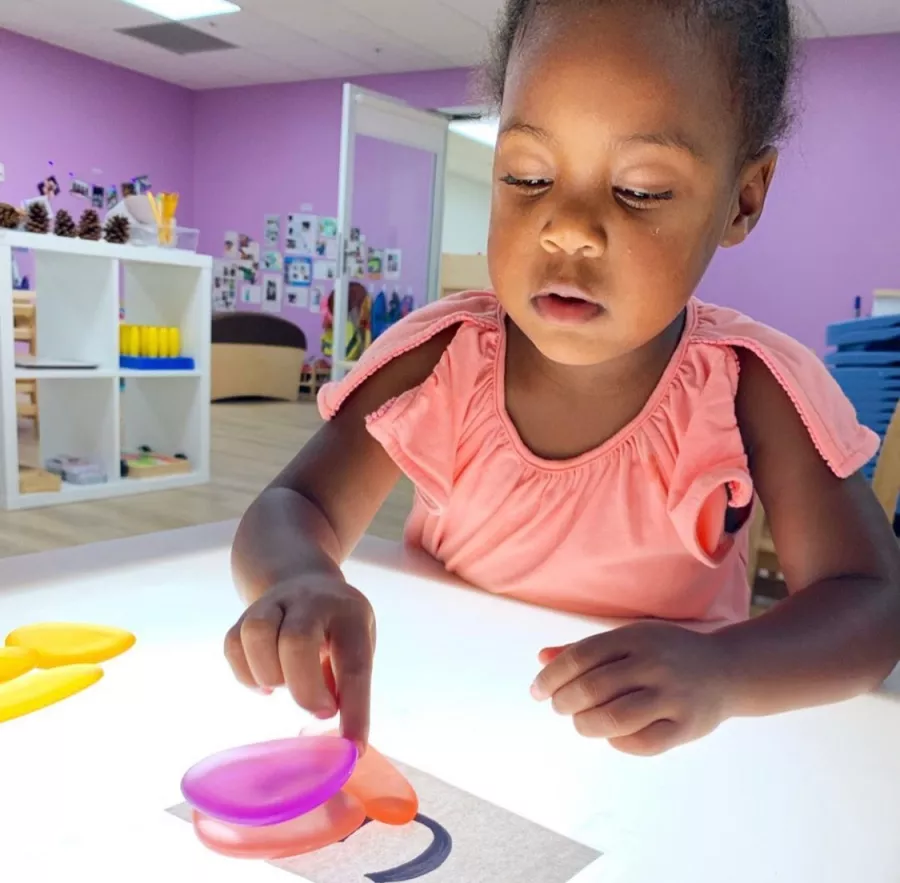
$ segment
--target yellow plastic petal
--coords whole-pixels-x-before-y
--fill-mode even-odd
[[[95,665],[73,665],[53,669],[48,671],[35,671],[27,675],[0,685],[0,723],[32,713],[78,693],[100,680],[103,675],[103,669]]]
[[[12,680],[26,673],[36,667],[37,661],[37,654],[30,649],[15,647],[0,647],[0,683]]]
[[[44,623],[25,626],[10,633],[6,639],[6,646],[33,650],[38,656],[37,667],[45,669],[68,665],[104,662],[130,649],[135,643],[135,636],[128,632],[114,627],[80,624],[54,623]]]

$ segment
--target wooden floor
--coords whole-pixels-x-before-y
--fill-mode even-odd
[[[212,405],[212,480],[209,485],[159,493],[151,493],[100,501],[13,512],[0,511],[0,558],[225,520],[239,517],[258,493],[312,435],[321,423],[314,404],[254,402]],[[412,486],[403,478],[374,521],[369,533],[388,539],[399,539],[412,499]]]

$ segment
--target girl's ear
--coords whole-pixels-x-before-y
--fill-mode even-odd
[[[730,220],[723,237],[722,246],[728,248],[742,243],[756,226],[762,214],[766,199],[776,168],[778,157],[777,151],[770,147],[757,157],[747,163],[741,173],[739,188],[729,216]]]

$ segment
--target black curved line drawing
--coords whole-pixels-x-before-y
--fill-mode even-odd
[[[433,836],[432,842],[426,850],[410,862],[389,870],[369,874],[365,877],[373,883],[399,883],[418,879],[432,873],[444,864],[452,851],[452,839],[449,833],[442,825],[419,813],[414,820],[429,829]]]

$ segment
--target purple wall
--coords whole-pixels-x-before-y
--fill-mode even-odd
[[[216,90],[196,94],[194,123],[196,222],[201,230],[201,250],[220,257],[224,231],[235,230],[261,240],[265,214],[281,214],[283,225],[287,214],[300,211],[305,203],[318,215],[333,216],[337,211],[341,112],[341,79]],[[430,170],[422,153],[361,138],[357,166],[360,171],[355,182],[354,224],[362,227],[371,245],[384,248],[403,247],[404,267],[400,284],[402,296],[411,286],[420,299],[425,284],[426,242],[423,220],[430,212]],[[400,98],[419,108],[464,105],[468,94],[469,72],[459,70],[359,78],[359,86]],[[318,352],[323,318],[306,310],[284,307],[283,314],[305,330],[311,354]]]
[[[745,244],[733,250],[720,252],[701,287],[701,298],[742,310],[823,352],[825,327],[830,323],[852,318],[854,297],[860,295],[868,311],[873,289],[900,285],[900,35],[881,37],[813,41],[806,46],[801,87],[799,118],[794,138],[782,154],[771,197],[761,224]]]
[[[0,29],[0,54],[6,74],[6,85],[0,92],[0,117],[3,121],[0,161],[5,164],[6,181],[0,185],[0,200],[16,204],[37,194],[36,184],[48,174],[48,160],[55,161],[60,183],[66,190],[69,171],[89,182],[92,168],[103,169],[103,184],[119,183],[139,174],[149,174],[156,189],[178,191],[182,197],[177,219],[184,225],[194,222],[193,151],[193,94],[188,90]],[[54,204],[81,213],[87,203],[64,194]]]
[[[9,86],[0,93],[0,113],[5,124],[0,159],[6,166],[7,181],[0,185],[0,200],[14,203],[33,195],[52,158],[64,179],[70,170],[85,177],[97,166],[111,183],[147,172],[157,188],[177,190],[183,195],[179,221],[201,227],[203,251],[220,256],[224,230],[236,229],[261,239],[264,214],[297,212],[307,202],[322,216],[336,212],[342,81],[332,80],[194,93],[0,29],[0,54],[9,72]],[[699,293],[708,300],[735,306],[821,350],[825,325],[852,315],[854,297],[860,295],[868,306],[873,288],[900,286],[900,96],[900,35],[884,37],[815,41],[807,45],[802,81],[800,116],[795,136],[784,151],[767,211],[759,228],[744,246],[718,255]],[[355,213],[375,246],[404,248],[403,294],[409,284],[419,289],[424,266],[421,215],[428,213],[427,170],[400,147],[366,145],[361,147]],[[466,104],[469,77],[465,70],[360,78],[359,85],[396,96],[422,108]],[[316,351],[322,317],[288,308],[308,334],[311,350]],[[57,203],[80,210],[83,203],[66,198]]]

